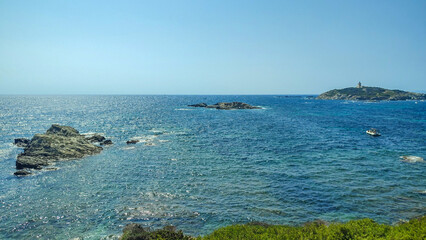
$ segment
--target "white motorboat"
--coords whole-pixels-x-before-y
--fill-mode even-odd
[[[381,135],[378,131],[378,130],[373,128],[368,130],[367,129],[366,133],[372,136],[381,136]]]

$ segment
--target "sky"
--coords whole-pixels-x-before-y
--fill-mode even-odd
[[[426,1],[359,0],[265,1],[214,0],[132,1],[57,0],[47,1],[0,0],[0,94],[251,94],[318,94],[331,89],[355,86],[360,80],[364,85],[412,91],[426,91]]]

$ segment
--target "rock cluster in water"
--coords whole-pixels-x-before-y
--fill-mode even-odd
[[[187,106],[194,107],[198,107],[213,108],[223,110],[245,109],[261,109],[261,108],[256,106],[252,106],[246,103],[240,102],[220,102],[212,105],[208,105],[205,103],[201,103],[190,105]]]
[[[54,124],[47,130],[45,134],[35,134],[33,138],[27,143],[24,149],[24,152],[18,155],[16,163],[16,169],[40,169],[50,164],[55,161],[75,159],[82,158],[86,156],[100,153],[103,148],[92,143],[108,144],[112,144],[111,140],[105,140],[104,136],[97,135],[87,138],[79,133],[77,130],[71,127]],[[20,170],[15,173],[15,175],[27,175],[30,173],[25,170]],[[20,144],[26,141],[14,140]]]
[[[337,100],[365,100],[376,101],[387,100],[391,101],[404,100],[426,100],[426,94],[416,93],[399,90],[392,90],[376,87],[349,87],[351,88],[337,89],[331,90],[321,94],[316,99]]]

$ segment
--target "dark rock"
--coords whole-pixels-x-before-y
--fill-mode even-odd
[[[106,138],[105,137],[98,134],[95,134],[95,135],[88,137],[87,138],[88,141],[94,143],[99,143],[103,142]]]
[[[16,163],[16,168],[19,169],[27,168],[40,169],[44,166],[48,165],[52,162],[62,160],[78,159],[86,156],[96,154],[101,152],[102,148],[91,143],[82,135],[80,135],[78,131],[71,127],[54,124],[52,127],[47,130],[46,134],[35,134],[28,145],[24,150],[24,152],[18,155]]]
[[[19,176],[24,176],[31,175],[32,173],[28,171],[24,170],[19,170],[15,172],[14,175]]]
[[[129,140],[125,143],[130,144],[135,144],[141,141],[138,140]]]
[[[110,140],[106,140],[102,142],[101,141],[100,145],[111,145],[114,143]]]
[[[27,147],[30,142],[30,140],[25,138],[16,138],[18,139],[14,139],[14,144],[19,147]]]
[[[226,110],[243,109],[260,109],[260,107],[252,106],[248,104],[240,102],[220,102],[213,105],[208,105],[207,108],[214,108],[222,110]]]
[[[199,103],[197,104],[189,105],[187,106],[194,107],[207,107],[207,104],[205,103]]]

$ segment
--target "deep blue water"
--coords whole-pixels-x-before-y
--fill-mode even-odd
[[[210,233],[216,228],[230,224],[257,221],[279,224],[298,224],[316,219],[331,221],[343,221],[368,217],[382,223],[390,223],[426,214],[426,163],[407,163],[399,160],[401,155],[413,155],[426,158],[426,102],[381,102],[377,103],[315,100],[299,96],[286,97],[270,96],[0,96],[0,239],[98,239],[111,235],[118,235],[125,224],[135,222],[156,228],[172,224],[189,234],[197,235]],[[31,138],[34,134],[44,132],[54,123],[73,126],[82,133],[100,132],[115,142],[100,154],[79,160],[56,163],[57,171],[42,171],[32,176],[20,178],[14,176],[16,156],[22,150],[12,144],[14,138],[23,137]],[[239,110],[227,111],[186,107],[187,104],[205,102],[212,104],[220,101],[241,101],[264,107],[259,110]],[[364,131],[372,127],[379,129],[383,136],[375,138],[368,136]],[[126,145],[125,141],[134,138],[145,140],[135,145]]]

